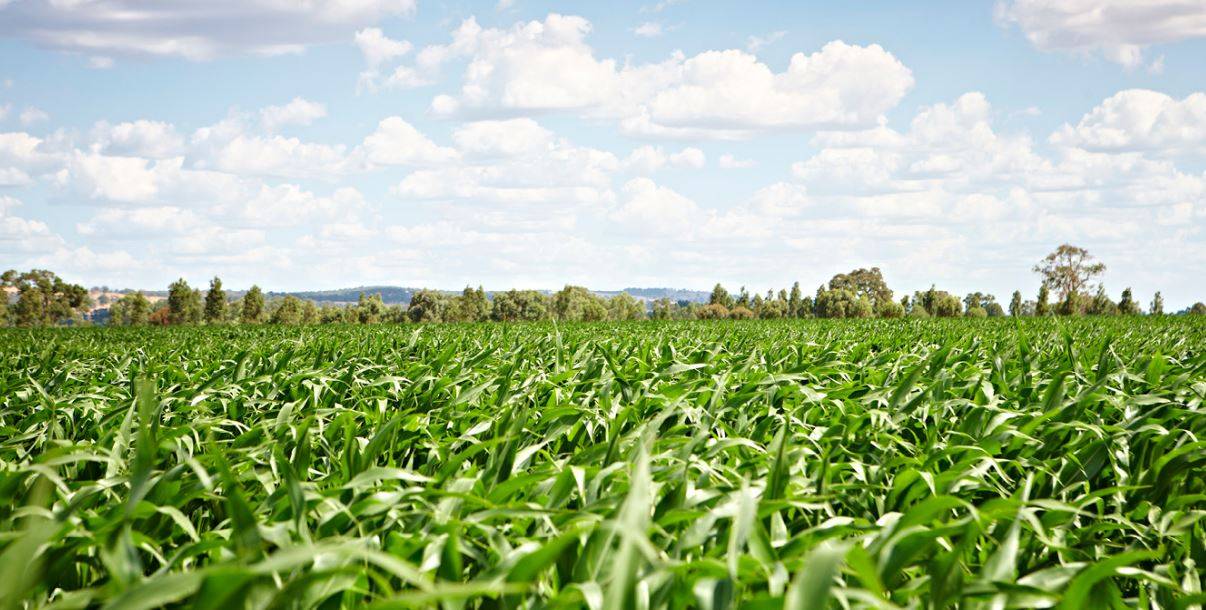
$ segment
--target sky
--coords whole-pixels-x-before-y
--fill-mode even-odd
[[[329,289],[362,285],[555,289],[570,282],[601,290],[659,286],[708,290],[716,282],[760,292],[799,281],[807,293],[836,273],[877,265],[898,294],[935,286],[955,293],[990,292],[1006,303],[1012,290],[1037,293],[1036,262],[1062,242],[1085,247],[1108,267],[1101,281],[1114,298],[1127,286],[1145,303],[1157,289],[1174,310],[1206,296],[1206,0],[1073,0],[785,2],[670,0],[591,2],[365,0],[0,0],[0,268],[48,268],[83,285],[159,289],[180,276],[199,286],[216,274],[232,289],[258,284],[268,290]]]

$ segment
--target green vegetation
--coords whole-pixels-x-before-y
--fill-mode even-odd
[[[1007,314],[994,295],[976,291],[961,298],[933,286],[896,301],[879,267],[836,274],[811,297],[803,297],[798,281],[788,290],[751,295],[743,286],[735,297],[717,283],[706,304],[661,298],[645,303],[624,292],[606,298],[582,286],[567,285],[552,295],[532,290],[510,290],[489,295],[481,288],[467,287],[459,294],[427,289],[408,291],[408,303],[387,305],[380,294],[361,292],[355,304],[337,305],[327,302],[342,291],[299,293],[268,300],[257,284],[233,301],[229,301],[220,278],[214,276],[204,297],[181,278],[169,285],[166,302],[153,312],[144,293],[131,291],[110,303],[103,289],[98,302],[110,304],[102,319],[108,324],[120,326],[262,324],[285,325],[402,323],[555,321],[564,322],[622,321],[652,318],[658,320],[696,320],[805,318],[1002,317]],[[1033,268],[1042,278],[1036,301],[1024,301],[1020,291],[1013,292],[1008,314],[1013,317],[1138,315],[1142,313],[1128,286],[1115,304],[1100,283],[1091,297],[1087,288],[1106,268],[1083,249],[1064,243]],[[48,270],[36,270],[22,274],[11,270],[0,276],[0,287],[16,295],[5,311],[6,325],[24,327],[83,323],[90,304],[87,290],[64,282]],[[1150,306],[1150,315],[1164,315],[1163,295],[1156,291]],[[1180,313],[1199,315],[1206,312],[1206,304],[1197,303]],[[1048,302],[1053,287],[1059,298],[1053,309]]]
[[[1201,590],[1206,532],[1206,319],[1167,317],[810,320],[567,324],[282,327],[278,326],[0,330],[0,606],[149,608],[173,605],[207,608],[730,608],[1185,608],[1206,602]],[[532,317],[532,306],[509,296],[507,318]],[[195,298],[180,289],[182,311],[191,311]]]

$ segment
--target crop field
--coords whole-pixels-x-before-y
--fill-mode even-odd
[[[782,321],[585,324],[61,329],[0,332],[0,607],[379,608],[1189,608],[1205,604],[1206,527],[1206,322],[1187,317],[1058,319]]]

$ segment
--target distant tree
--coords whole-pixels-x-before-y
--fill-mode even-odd
[[[1133,298],[1131,288],[1127,287],[1122,293],[1118,305],[1118,310],[1121,315],[1138,315],[1142,313],[1140,306]]]
[[[139,326],[147,324],[151,312],[150,303],[142,292],[138,291],[124,295],[112,303],[110,307],[110,324],[128,326]]]
[[[650,317],[656,320],[666,320],[675,319],[675,315],[677,306],[670,298],[660,298],[653,301]]]
[[[726,309],[731,309],[734,305],[734,301],[727,291],[720,283],[715,285],[708,302],[709,305],[720,305]]]
[[[856,269],[846,274],[838,274],[832,277],[828,285],[829,290],[846,290],[869,301],[873,307],[893,299],[893,292],[886,284],[878,267],[874,267],[870,269]]]
[[[1196,302],[1189,310],[1189,315],[1206,315],[1206,304],[1200,302]]]
[[[729,318],[731,319],[738,320],[751,319],[755,317],[755,313],[747,307],[738,304],[729,311]]]
[[[264,297],[262,292],[258,285],[253,285],[243,297],[241,310],[240,321],[245,324],[253,324],[258,323],[262,320],[264,309]]]
[[[961,306],[959,299],[954,295],[939,290],[934,301],[933,310],[929,313],[937,317],[956,317],[960,314]]]
[[[803,310],[802,292],[798,281],[793,283],[788,300],[788,316],[794,318],[800,318],[805,317]]]
[[[1087,308],[1087,299],[1077,291],[1069,291],[1056,307],[1056,314],[1063,316],[1074,316],[1082,314]]]
[[[965,311],[974,308],[979,308],[987,310],[990,304],[995,304],[996,300],[994,295],[978,292],[974,292],[965,296],[963,303],[964,303]]]
[[[210,324],[214,324],[221,323],[225,318],[227,304],[225,291],[223,290],[221,279],[215,276],[210,283],[210,287],[205,297],[204,314],[205,321]]]
[[[447,309],[451,306],[451,302],[447,295],[433,290],[422,289],[412,295],[407,311],[407,316],[411,322],[441,322],[445,321]]]
[[[710,303],[696,310],[696,318],[703,320],[712,320],[727,319],[729,316],[729,309],[720,303]]]
[[[962,313],[963,307],[962,303],[958,297],[945,291],[939,290],[932,286],[928,290],[921,292],[915,292],[913,298],[913,312],[921,308],[928,317],[957,317]]]
[[[604,301],[584,287],[568,285],[553,295],[552,304],[553,315],[559,320],[570,321],[595,321],[606,320],[608,316],[608,311]]]
[[[301,323],[309,325],[318,323],[320,318],[320,313],[317,305],[313,300],[307,299],[302,300],[301,315]]]
[[[986,305],[985,307],[988,317],[1003,317],[1006,315],[1003,307],[999,303],[991,302]]]
[[[815,301],[813,296],[805,296],[801,302],[800,317],[805,318],[810,318],[815,316]]]
[[[614,296],[607,301],[608,319],[619,321],[630,320],[640,320],[645,318],[645,308],[644,304],[633,297],[626,292],[622,292]]]
[[[347,320],[346,308],[330,304],[323,304],[318,311],[318,321],[322,324],[332,324],[345,323]]]
[[[521,321],[536,321],[548,319],[550,315],[548,297],[540,292],[530,290],[518,291],[513,289],[503,293],[495,293],[493,302],[492,315],[493,320],[510,322]]]
[[[750,296],[745,286],[741,286],[737,297],[734,302],[734,306],[739,306],[748,308],[752,303]]]
[[[853,291],[845,289],[830,289],[822,292],[817,295],[815,307],[816,316],[823,318],[863,318],[870,317],[873,313],[873,304],[868,298],[857,295]]]
[[[158,326],[167,326],[170,322],[170,310],[169,306],[165,304],[154,310],[148,317],[148,324]]]
[[[491,303],[480,286],[476,289],[467,286],[460,295],[453,298],[447,313],[446,321],[469,322],[480,322],[489,320],[491,313]]]
[[[1019,317],[1023,315],[1023,299],[1020,291],[1014,290],[1010,303],[1009,310],[1009,315],[1013,317]]]
[[[22,273],[12,269],[0,275],[0,286],[15,290],[17,294],[16,302],[10,305],[5,301],[0,304],[7,309],[7,316],[13,325],[25,327],[45,326],[80,318],[88,309],[90,302],[87,289],[80,285],[67,283],[51,271],[36,269]],[[1,294],[7,298],[7,292]]]
[[[203,312],[200,293],[190,287],[185,279],[181,278],[169,285],[168,296],[169,324],[176,325],[197,323],[201,320]]]
[[[1035,315],[1039,317],[1044,317],[1050,314],[1050,308],[1048,303],[1049,295],[1049,289],[1048,284],[1044,281],[1040,287],[1035,304]]]
[[[292,295],[287,295],[278,302],[273,304],[273,310],[269,316],[269,323],[280,325],[301,325],[304,319],[303,304],[301,300]]]
[[[1153,297],[1149,311],[1150,315],[1157,316],[1164,314],[1164,303],[1161,292],[1157,291]]]
[[[1090,282],[1105,271],[1105,265],[1095,261],[1094,257],[1086,250],[1069,244],[1062,244],[1032,269],[1043,277],[1044,283],[1056,290],[1060,302],[1066,305],[1076,304],[1079,300],[1075,297],[1070,299],[1068,294],[1084,295]]]
[[[761,319],[776,319],[788,317],[788,300],[776,298],[774,299],[763,299],[753,310],[755,316]]]
[[[382,299],[381,295],[377,293],[370,295],[361,292],[358,297],[358,301],[353,310],[355,318],[354,322],[361,324],[375,324],[384,321],[387,315],[387,308]]]
[[[883,318],[900,318],[905,316],[905,308],[903,304],[899,302],[891,300],[887,300],[882,302],[874,312],[876,316]]]
[[[969,308],[966,312],[964,316],[971,318],[986,318],[988,315],[987,310],[982,307],[977,306]]]
[[[1088,303],[1086,311],[1089,315],[1117,315],[1120,307],[1111,300],[1105,290],[1104,286],[1099,285],[1098,290],[1094,296]]]

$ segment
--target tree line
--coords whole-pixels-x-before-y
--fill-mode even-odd
[[[717,283],[706,304],[665,298],[652,301],[649,307],[626,292],[606,299],[581,286],[568,285],[553,294],[532,290],[511,290],[488,296],[482,288],[466,287],[459,295],[430,289],[417,291],[408,305],[386,305],[379,295],[361,294],[354,305],[320,304],[290,295],[269,300],[257,285],[233,300],[229,298],[220,279],[215,276],[204,293],[182,278],[169,285],[167,298],[154,303],[141,291],[127,293],[109,305],[108,324],[124,326],[222,324],[275,324],[280,325],[460,322],[585,321],[660,319],[715,319],[963,317],[1110,315],[1139,315],[1145,312],[1127,287],[1114,302],[1097,279],[1106,268],[1083,249],[1065,243],[1033,267],[1043,280],[1034,299],[1025,299],[1020,291],[1013,292],[1007,310],[992,294],[973,292],[961,297],[935,287],[896,299],[877,267],[837,274],[806,297],[797,282],[787,289],[752,295],[743,287],[734,295]],[[6,325],[24,327],[87,322],[84,316],[91,304],[86,288],[68,283],[46,269],[21,273],[11,269],[0,277],[0,284],[9,296],[4,312]],[[1147,308],[1148,315],[1164,314],[1162,295],[1157,291]],[[1197,302],[1186,313],[1206,316],[1206,304]]]

